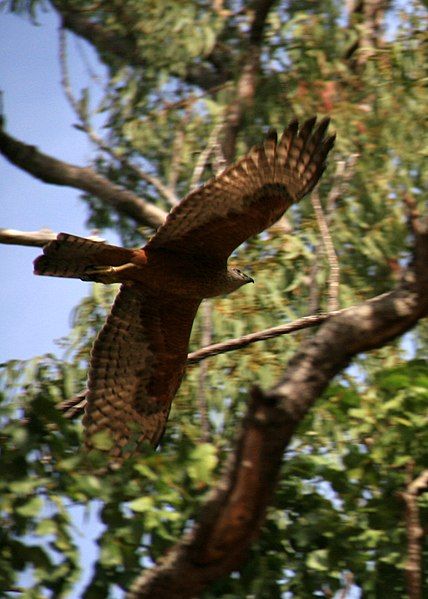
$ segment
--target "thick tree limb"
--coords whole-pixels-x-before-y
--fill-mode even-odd
[[[57,234],[49,229],[42,229],[38,231],[30,231],[30,232],[4,228],[0,228],[0,243],[3,244],[28,246],[37,247],[42,247],[52,240],[56,239]]]
[[[80,167],[54,158],[41,152],[34,146],[26,144],[9,135],[0,129],[0,153],[13,164],[37,178],[47,183],[73,187],[94,195],[110,205],[118,212],[132,218],[139,224],[157,228],[162,224],[166,216],[165,212],[159,208],[145,201],[132,192],[115,184],[88,167]]]
[[[274,388],[267,392],[255,390],[237,442],[237,448],[228,465],[224,475],[204,506],[197,522],[189,533],[171,549],[158,564],[135,581],[128,594],[128,599],[140,599],[154,597],[165,599],[173,596],[177,599],[196,597],[213,581],[239,567],[245,561],[247,549],[258,534],[268,505],[272,497],[284,452],[298,425],[335,375],[346,366],[355,355],[385,345],[414,326],[418,320],[428,314],[428,219],[414,221],[415,243],[414,260],[403,281],[395,290],[362,303],[329,319],[312,338],[307,338],[287,367],[282,378]]]

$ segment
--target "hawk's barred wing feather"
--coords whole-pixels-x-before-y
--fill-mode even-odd
[[[181,382],[187,358],[188,343],[193,321],[200,301],[179,299],[166,294],[161,298],[148,295],[141,289],[122,286],[105,324],[95,341],[91,356],[88,384],[87,404],[84,419],[87,447],[96,446],[96,433],[107,431],[114,445],[109,452],[112,457],[122,459],[134,452],[144,440],[154,445],[158,444],[164,432],[172,401]]]
[[[225,261],[233,250],[250,237],[266,229],[279,219],[288,207],[312,190],[324,170],[326,157],[334,142],[334,136],[324,138],[330,119],[323,119],[316,128],[316,118],[310,118],[299,128],[297,120],[291,121],[278,142],[274,131],[269,133],[264,143],[251,149],[246,156],[198,189],[187,195],[178,206],[173,209],[162,226],[148,243],[147,248],[158,248],[189,253]]]

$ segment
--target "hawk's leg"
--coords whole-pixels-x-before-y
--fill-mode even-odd
[[[121,283],[125,282],[130,279],[126,275],[131,271],[135,270],[135,265],[129,263],[119,266],[101,266],[93,265],[89,266],[85,269],[85,273],[80,280],[97,282],[106,284]]]

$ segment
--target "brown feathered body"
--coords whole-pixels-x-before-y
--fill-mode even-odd
[[[172,401],[181,382],[185,366],[192,323],[202,299],[230,292],[253,280],[238,270],[228,267],[227,260],[232,251],[247,239],[274,224],[292,203],[298,201],[315,187],[324,169],[326,157],[334,142],[334,137],[325,137],[329,119],[324,119],[315,129],[315,119],[310,119],[299,129],[296,120],[289,124],[278,143],[275,133],[270,133],[263,145],[254,148],[238,162],[187,196],[171,212],[164,223],[144,248],[126,249],[62,233],[44,248],[44,254],[35,260],[35,274],[76,278],[105,283],[121,282],[122,286],[104,326],[94,343],[89,370],[87,404],[84,420],[88,447],[92,446],[98,432],[107,432],[112,442],[111,455],[118,460],[134,452],[142,441],[158,444],[164,430]]]

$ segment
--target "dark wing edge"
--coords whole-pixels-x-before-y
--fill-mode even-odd
[[[87,449],[106,447],[107,451],[114,460],[119,461],[137,453],[143,442],[147,441],[154,446],[158,444],[164,432],[172,401],[181,383],[187,358],[189,338],[194,318],[200,302],[180,299],[166,295],[161,298],[149,296],[139,289],[122,286],[105,323],[94,343],[90,361],[87,402],[83,422],[85,429],[85,442]]]
[[[150,240],[147,247],[168,249],[196,253],[217,254],[224,258],[247,238],[266,229],[279,219],[291,204],[300,200],[314,188],[325,169],[327,156],[334,144],[335,135],[325,136],[330,120],[324,117],[316,127],[316,117],[312,117],[303,123],[300,128],[297,120],[290,121],[278,142],[276,132],[270,130],[263,144],[254,147],[240,160],[198,189],[190,193],[169,214],[165,222]],[[208,235],[212,233],[215,237],[211,243]]]

